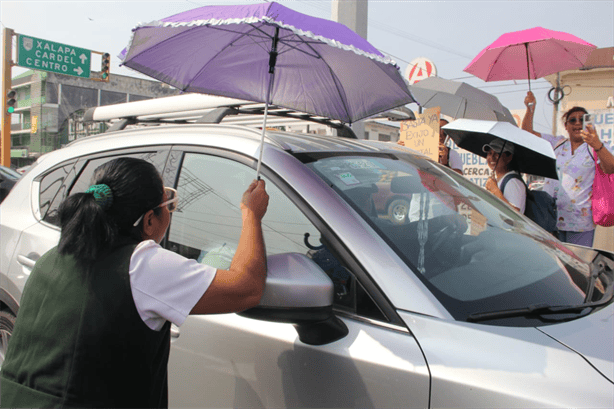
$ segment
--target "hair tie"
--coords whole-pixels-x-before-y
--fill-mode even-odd
[[[104,184],[96,184],[98,185],[93,185],[88,188],[85,193],[93,194],[96,203],[104,210],[110,208],[113,202],[113,195],[112,191],[108,185]]]

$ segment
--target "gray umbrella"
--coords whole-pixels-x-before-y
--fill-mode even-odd
[[[465,83],[448,80],[437,77],[430,77],[416,83],[410,87],[410,91],[420,106],[427,108],[436,107],[440,107],[442,113],[455,118],[461,118],[476,119],[508,122],[517,125],[512,115],[508,109],[502,105],[496,97],[479,89]]]

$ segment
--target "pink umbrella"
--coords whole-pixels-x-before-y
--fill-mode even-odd
[[[530,79],[536,79],[558,72],[578,68],[583,66],[595,46],[573,35],[567,33],[545,29],[540,26],[530,29],[503,34],[497,40],[480,52],[480,54],[463,70],[486,81],[528,79],[530,88]]]

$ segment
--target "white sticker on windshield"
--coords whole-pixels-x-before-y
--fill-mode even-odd
[[[376,161],[372,159],[348,159],[350,160],[346,160],[346,162],[351,168],[356,169],[384,169],[384,168],[381,164]]]
[[[352,174],[348,172],[337,175],[345,185],[353,185],[361,183],[355,178],[353,174]]]

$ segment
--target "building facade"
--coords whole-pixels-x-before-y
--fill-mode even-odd
[[[554,103],[553,116],[553,135],[564,134],[562,116],[566,111],[575,106],[581,106],[590,111],[602,110],[608,108],[612,108],[611,104],[614,99],[614,47],[595,49],[590,55],[584,66],[577,70],[570,70],[547,76],[546,80],[551,83],[554,88],[558,87],[562,90],[564,95],[558,104]]]
[[[79,137],[104,132],[107,127],[101,123],[85,124],[80,120],[87,108],[180,94],[178,90],[160,82],[112,74],[108,83],[42,71],[28,71],[12,79],[12,87],[16,92],[16,110],[12,116],[11,131],[11,167],[20,167],[30,164],[40,155],[58,148]]]

